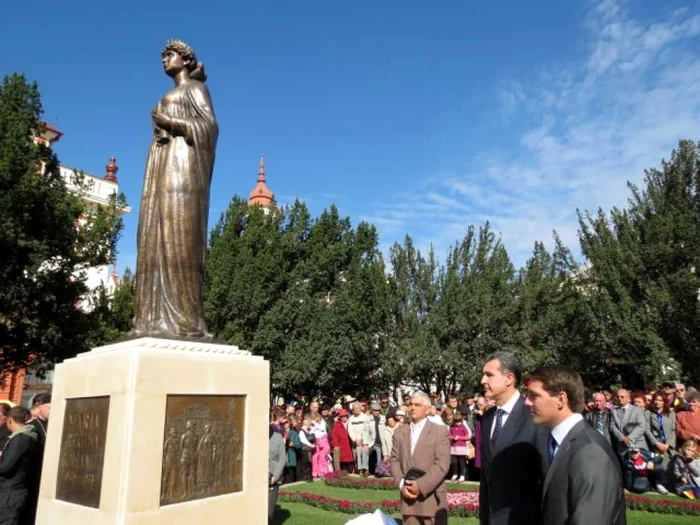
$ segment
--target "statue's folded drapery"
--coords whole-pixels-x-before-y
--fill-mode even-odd
[[[170,118],[170,129],[166,130],[156,127],[147,162],[139,217],[134,334],[141,336],[180,337],[206,337],[202,295],[210,188],[218,130],[208,89],[203,82],[192,80],[176,87],[165,95],[156,109]]]

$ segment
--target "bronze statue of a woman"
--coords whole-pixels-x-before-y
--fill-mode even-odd
[[[161,54],[165,73],[174,80],[175,88],[165,94],[152,112],[153,138],[147,161],[139,217],[136,280],[135,315],[131,337],[151,337],[209,339],[205,324],[202,297],[210,189],[218,132],[218,128],[209,92],[205,84],[206,77],[203,66],[196,58],[194,50],[187,43],[171,39]]]

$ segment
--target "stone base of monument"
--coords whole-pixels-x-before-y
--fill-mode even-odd
[[[98,348],[56,366],[53,391],[51,420],[45,453],[37,520],[37,525],[158,525],[189,525],[193,523],[262,525],[267,523],[268,467],[269,364],[262,359],[232,346],[148,338],[141,338]]]

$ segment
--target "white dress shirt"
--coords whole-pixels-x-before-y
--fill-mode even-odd
[[[554,452],[555,456],[563,441],[574,426],[584,418],[580,413],[574,413],[569,416],[550,431],[552,436],[556,442],[556,446]]]
[[[508,417],[513,410],[518,400],[521,396],[520,392],[516,391],[510,399],[501,407],[496,407],[496,409],[501,408],[504,412],[501,418],[502,423],[502,427],[505,426]],[[494,417],[490,433],[491,438],[492,437],[496,424],[496,417]]]
[[[423,418],[422,420],[417,423],[410,422],[410,445],[411,455],[413,455],[417,442],[424,427],[427,421],[427,418]]]
[[[410,436],[410,446],[411,456],[413,455],[417,442],[428,420],[427,416],[417,423],[411,422],[409,426]],[[399,489],[402,489],[404,484],[404,479],[402,478],[399,483]]]

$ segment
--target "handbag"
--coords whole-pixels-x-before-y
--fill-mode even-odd
[[[475,458],[476,453],[476,449],[474,444],[468,441],[467,446],[467,458],[470,460]]]
[[[390,465],[388,461],[381,460],[377,462],[375,470],[375,477],[386,477],[391,476],[391,469]]]

